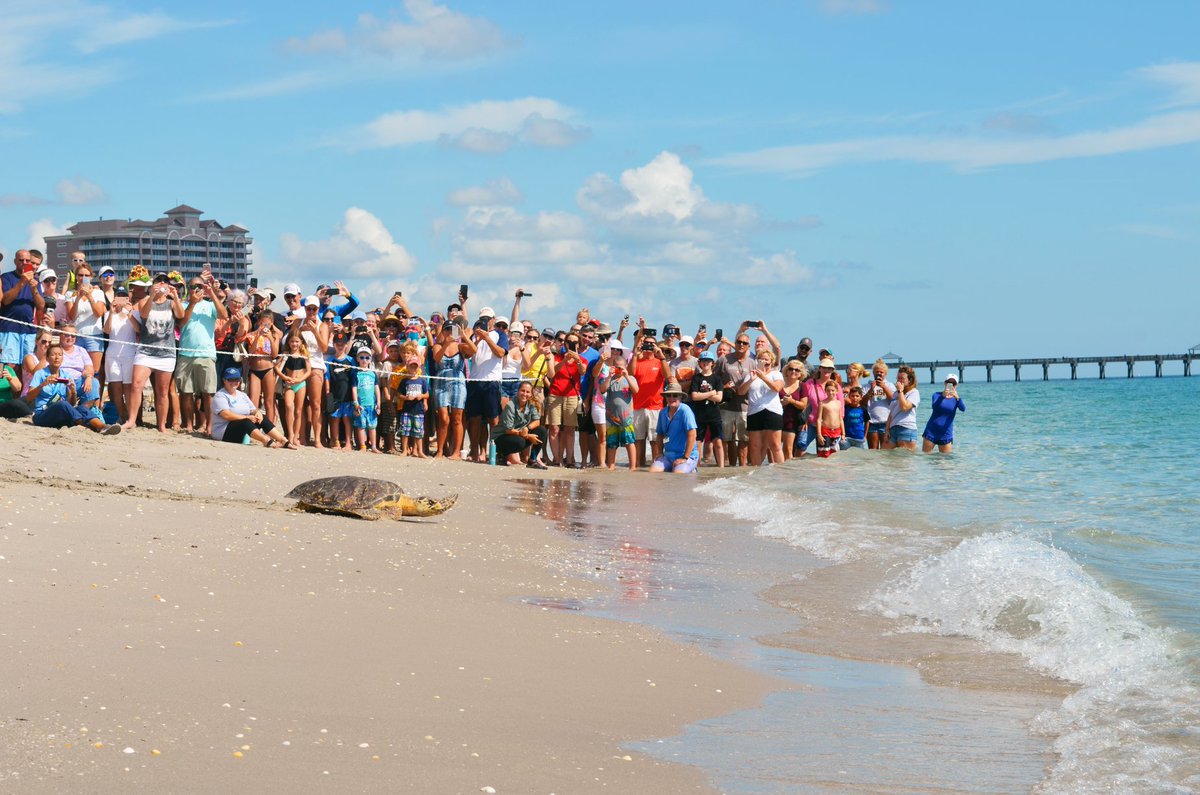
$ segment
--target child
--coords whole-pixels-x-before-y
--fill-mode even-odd
[[[867,450],[866,432],[867,424],[867,413],[865,408],[862,404],[863,391],[861,386],[851,386],[846,395],[846,403],[843,415],[844,435],[841,445],[842,451],[851,447]]]
[[[396,453],[397,394],[400,379],[405,371],[400,355],[400,343],[393,339],[386,343],[386,358],[381,364],[381,374],[380,383],[381,397],[377,435],[381,452],[392,454]]]
[[[284,422],[288,439],[287,448],[298,449],[300,441],[300,430],[303,414],[305,410],[306,384],[311,371],[307,348],[302,337],[296,333],[288,337],[286,352],[279,357],[275,365],[275,371],[283,385]],[[269,316],[271,312],[266,312],[263,316]]]
[[[838,384],[831,379],[825,385],[825,396],[819,407],[817,421],[817,436],[818,456],[824,458],[832,456],[839,448],[840,440],[843,435],[843,414],[842,403],[838,399]]]
[[[357,355],[357,363],[358,369],[352,382],[351,392],[354,405],[354,424],[357,443],[360,450],[378,454],[376,434],[380,396],[377,373],[373,369],[373,355],[369,349],[360,349]]]
[[[351,417],[355,415],[351,391],[355,364],[348,354],[350,335],[344,332],[337,332],[334,336],[334,356],[328,363],[328,377],[326,381],[330,401],[333,406],[330,416],[331,420],[329,428],[330,445],[333,450],[349,451],[351,447]],[[342,439],[339,443],[339,430]]]
[[[404,454],[412,457],[425,458],[423,441],[424,433],[424,419],[426,408],[426,402],[429,396],[427,380],[420,375],[419,362],[415,353],[406,355],[405,375],[401,381],[398,393],[398,401],[404,401],[398,417],[399,427],[398,433],[404,437]]]

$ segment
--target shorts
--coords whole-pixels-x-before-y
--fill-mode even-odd
[[[797,432],[793,448],[796,451],[806,451],[815,438],[815,427],[804,423]]]
[[[869,433],[884,434],[886,433],[886,422],[875,422],[873,421],[869,423],[868,431]]]
[[[593,402],[590,412],[590,420],[594,426],[600,426],[605,425],[607,421],[606,410],[606,404]],[[593,427],[593,432],[595,432],[595,427]]]
[[[665,456],[661,456],[653,460],[653,464],[662,466],[664,472],[677,472],[686,474],[695,472],[697,467],[698,462],[698,458],[689,458],[677,467],[673,466],[673,461]]]
[[[560,426],[573,429],[578,427],[579,422],[578,407],[580,398],[576,395],[559,396],[551,395],[547,407],[547,425],[552,426]]]
[[[378,422],[378,413],[376,405],[361,406],[361,411],[355,414],[352,419],[353,428],[361,429],[376,429]]]
[[[79,331],[76,340],[76,346],[89,352],[99,352],[103,351],[103,341],[100,337],[102,331],[93,330],[89,331]]]
[[[864,449],[862,450],[868,449],[867,442],[865,438],[858,439],[850,437],[843,437],[840,444],[840,450],[846,450],[851,448]]]
[[[467,382],[460,378],[451,378],[447,380],[440,380],[435,382],[434,395],[439,408],[454,409],[461,410],[465,408],[467,397]]]
[[[929,433],[923,433],[922,438],[938,446],[953,444],[953,436],[935,439]]]
[[[154,371],[163,372],[174,374],[176,363],[176,357],[172,355],[170,356],[162,356],[150,355],[138,350],[134,355],[133,363],[135,367],[142,366]]]
[[[398,415],[397,436],[409,438],[422,438],[424,435],[424,413],[409,413],[405,412]]]
[[[36,343],[36,333],[8,332],[0,333],[0,360],[4,363],[19,366],[24,360],[25,356],[33,353]]]
[[[706,440],[712,442],[722,440],[722,424],[720,420],[717,420],[697,423],[697,440],[702,442]]]
[[[634,431],[632,422],[625,424],[610,424],[606,425],[605,444],[606,448],[611,449],[615,449],[636,443],[636,437]]]
[[[721,419],[723,431],[722,438],[727,441],[738,443],[748,442],[747,425],[747,416],[745,412],[721,409]]]
[[[347,401],[338,404],[330,413],[329,416],[336,419],[341,418],[353,417],[355,404],[351,401]]]
[[[184,357],[177,357],[175,373],[178,391],[182,394],[215,394],[217,387],[217,378],[215,358]]]
[[[633,424],[636,441],[646,440],[652,442],[658,438],[657,428],[658,418],[661,410],[651,409],[635,409],[633,413]]]
[[[500,381],[477,381],[467,383],[465,407],[465,413],[468,418],[481,417],[488,421],[500,417]]]
[[[520,384],[520,380],[506,379],[500,382],[500,393],[502,397],[510,399],[516,399]]]
[[[910,442],[915,442],[917,438],[917,433],[915,428],[911,428],[898,426],[894,426],[890,428],[889,434],[890,438],[893,443]]]
[[[581,434],[596,434],[596,424],[593,420],[589,409],[578,416],[578,429]]]
[[[134,361],[134,357],[131,350],[128,354],[118,355],[106,354],[105,361],[105,375],[107,383],[119,383],[123,384],[132,382],[132,372]]]
[[[746,432],[765,431],[781,431],[783,427],[783,416],[767,409],[764,409],[747,416],[746,423]]]

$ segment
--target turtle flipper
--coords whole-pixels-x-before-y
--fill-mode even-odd
[[[428,497],[411,497],[403,494],[398,501],[398,505],[403,516],[413,516],[422,517],[438,515],[450,509],[456,502],[458,495],[454,494],[438,500]]]

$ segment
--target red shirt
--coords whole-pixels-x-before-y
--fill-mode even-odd
[[[550,396],[575,396],[580,395],[582,368],[574,361],[567,361],[564,354],[555,354],[556,371],[550,385]]]
[[[638,384],[639,389],[633,400],[633,410],[661,410],[663,406],[662,390],[665,384],[667,372],[666,363],[656,357],[652,356],[644,359],[635,357],[630,369],[630,373]]]

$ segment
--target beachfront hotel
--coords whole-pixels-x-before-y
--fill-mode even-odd
[[[127,278],[133,266],[141,263],[151,272],[179,270],[186,280],[200,274],[205,262],[210,263],[214,276],[238,287],[245,287],[251,272],[250,239],[248,230],[236,225],[224,226],[215,220],[201,220],[202,211],[182,204],[165,212],[165,217],[152,222],[139,219],[83,221],[67,228],[70,234],[45,237],[46,264],[62,274],[69,270],[70,256],[74,251],[83,251],[96,274],[105,265],[113,266],[119,281]]]

